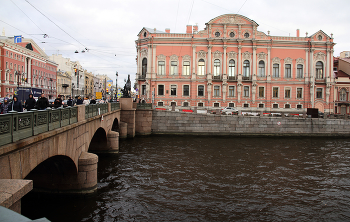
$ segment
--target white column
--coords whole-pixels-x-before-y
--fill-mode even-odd
[[[242,74],[241,69],[242,71],[241,56],[241,52],[242,46],[240,45],[239,44],[238,49],[237,62],[238,70],[238,74],[240,75]]]
[[[273,76],[271,74],[271,48],[269,45],[267,48],[268,51],[267,56],[268,57],[267,60],[267,76],[271,76],[269,77]]]
[[[257,61],[256,57],[256,53],[257,47],[255,46],[253,46],[253,64],[252,68],[253,66],[252,76],[256,75],[255,76],[256,76],[257,69],[256,68],[256,64],[257,66],[256,61]],[[255,78],[257,77],[253,77]]]
[[[152,79],[154,74],[155,74],[156,60],[156,46],[153,46],[153,50],[152,63],[152,68],[151,66],[152,70]]]
[[[150,44],[148,45],[148,49],[147,64],[147,69],[146,78],[150,78],[151,71],[152,57],[152,45]]]
[[[227,58],[226,53],[227,46],[223,46],[224,51],[223,60],[223,70],[222,74],[227,74],[227,69],[226,64],[227,60],[226,62]]]
[[[207,73],[210,74],[211,74],[211,62],[212,64],[211,57],[211,50],[212,46],[210,44],[208,47],[208,55],[207,59],[208,57],[207,61],[207,65],[208,69]]]

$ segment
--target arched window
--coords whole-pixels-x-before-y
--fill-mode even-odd
[[[235,75],[235,61],[231,59],[229,62],[229,71],[228,69],[229,73],[229,78],[232,77],[236,76]]]
[[[220,60],[219,59],[215,59],[214,62],[214,76],[219,76],[220,74]]]
[[[250,62],[247,60],[245,60],[243,64],[243,77],[248,77],[249,79],[250,75]]]
[[[279,78],[279,64],[273,64],[273,77],[275,78]]]
[[[142,61],[142,76],[145,76],[147,71],[147,60],[145,57]]]
[[[323,63],[319,61],[319,62],[316,63],[316,78],[319,79],[323,79]]]
[[[264,77],[265,75],[265,62],[261,60],[260,62],[259,60],[259,69],[258,76],[260,77]]]
[[[205,63],[204,59],[200,59],[198,62],[198,75],[204,75]]]
[[[297,78],[303,78],[303,65],[299,64],[297,66]]]
[[[341,89],[340,93],[339,94],[339,100],[342,101],[346,101],[347,94],[345,89]]]

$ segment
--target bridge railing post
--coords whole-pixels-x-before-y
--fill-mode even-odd
[[[69,107],[69,124],[72,124],[77,122],[78,121],[77,117],[78,111],[76,110],[78,110],[76,106],[74,107]]]
[[[11,115],[12,113],[13,123],[13,129],[12,138],[13,136],[12,142],[15,142],[22,139],[30,137],[33,135],[34,117],[33,112],[21,112],[19,113],[15,111],[10,111]]]
[[[63,108],[59,108],[60,112],[61,120],[61,127],[69,125],[69,109]]]
[[[46,132],[49,130],[49,118],[48,111],[46,110],[30,110],[35,112],[33,112],[34,118],[34,134],[32,135],[36,135],[41,133]]]
[[[9,114],[0,114],[0,125],[1,123],[0,130],[0,146],[7,144],[12,142],[13,125],[13,119],[12,114],[8,113]]]

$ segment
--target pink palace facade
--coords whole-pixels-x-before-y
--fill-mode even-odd
[[[334,112],[333,46],[334,47],[333,39],[321,30],[312,35],[306,33],[306,37],[300,37],[298,29],[296,37],[271,36],[257,30],[258,24],[254,21],[244,16],[236,14],[227,14],[216,17],[208,22],[204,30],[198,31],[198,26],[187,26],[186,34],[171,33],[168,29],[163,32],[155,29],[143,28],[140,32],[136,41],[137,53],[137,66],[136,85],[140,98],[152,103],[157,107],[167,108],[174,104],[179,108],[210,108],[231,106],[239,109],[271,111],[303,111],[307,108],[317,108],[323,112]]]

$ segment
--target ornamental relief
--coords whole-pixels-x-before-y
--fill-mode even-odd
[[[204,51],[201,51],[197,52],[198,59],[199,58],[203,58],[203,60],[206,56],[206,52]]]
[[[243,59],[246,60],[250,60],[251,56],[251,53],[247,51],[243,53]]]
[[[177,61],[178,60],[178,56],[174,54],[170,56],[170,60],[173,61]]]
[[[9,128],[10,124],[10,121],[9,120],[7,121],[0,122],[0,134],[4,134],[5,133],[10,132],[10,126]]]
[[[166,60],[166,56],[165,56],[162,54],[161,54],[157,56],[157,59],[160,60]]]
[[[266,58],[266,56],[267,54],[263,52],[259,53],[258,54],[258,59],[263,60],[267,59]]]
[[[280,61],[281,59],[277,57],[275,57],[272,59],[272,63],[280,63]]]
[[[222,55],[223,54],[219,51],[216,51],[212,54],[214,54],[213,57],[215,59],[221,59]]]
[[[284,59],[284,63],[287,64],[291,64],[293,61],[294,60],[289,57],[288,57]]]
[[[19,119],[18,124],[18,130],[24,129],[26,128],[30,128],[31,126],[31,119],[32,118],[29,117],[25,118]]]
[[[236,52],[232,51],[228,53],[228,58],[230,59],[233,58],[231,59],[236,59],[236,54],[237,56]]]
[[[319,53],[315,53],[314,56],[314,61],[325,61],[325,59],[326,55],[322,52],[317,52]]]
[[[243,24],[247,23],[241,18],[236,16],[227,16],[218,20],[217,21],[216,23],[220,23],[233,24]]]
[[[296,63],[299,64],[304,64],[304,61],[306,61],[302,58],[298,58],[297,60],[296,58]]]
[[[141,55],[142,59],[143,57],[147,57],[148,51],[147,49],[142,49],[141,51]]]
[[[181,58],[183,58],[183,60],[191,60],[191,57],[189,55],[185,55]]]
[[[38,123],[38,125],[42,125],[47,123],[47,115],[46,114],[44,115],[38,115],[37,125]]]

